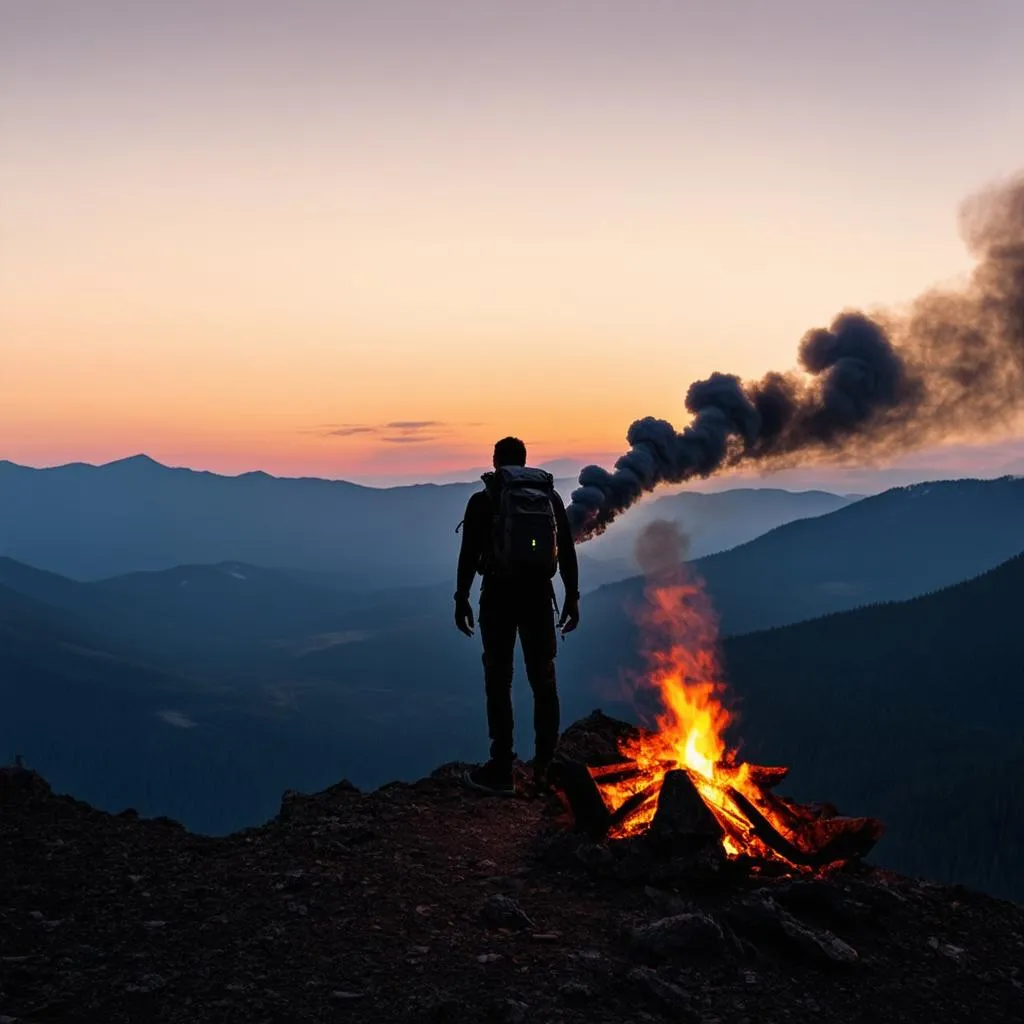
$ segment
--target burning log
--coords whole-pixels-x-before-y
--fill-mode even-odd
[[[600,839],[606,836],[611,825],[611,814],[589,769],[585,764],[574,761],[563,761],[553,766],[552,783],[561,794],[572,816],[574,828],[594,839]]]
[[[603,785],[631,781],[656,771],[666,772],[675,767],[674,762],[665,760],[649,768],[642,767],[635,761],[627,761],[615,764],[589,768],[592,777]]]
[[[641,770],[636,761],[628,760],[623,762],[587,768],[594,780],[603,780],[617,779],[620,775],[625,778],[635,777]]]
[[[562,761],[554,781],[572,815],[575,829],[595,840],[646,834],[656,843],[697,848],[718,840],[730,856],[744,855],[755,860],[774,859],[794,869],[818,869],[865,856],[882,834],[882,825],[873,819],[840,817],[831,806],[803,806],[769,792],[786,774],[786,769],[747,765],[721,768],[723,778],[714,782],[683,768],[642,767],[634,761],[592,768],[580,762]],[[618,784],[652,778],[611,809],[602,791],[613,792]]]
[[[737,790],[730,788],[728,794],[745,818],[750,822],[753,834],[773,852],[793,864],[810,867],[821,866],[816,854],[803,851],[775,829],[753,804]]]
[[[754,835],[771,850],[794,865],[817,868],[862,857],[873,847],[882,833],[882,824],[874,819],[860,818],[832,817],[822,822],[824,829],[812,828],[795,834],[804,841],[800,846],[789,840],[778,831],[750,800],[735,789],[730,789],[729,794],[739,809],[752,825]]]
[[[688,772],[675,769],[666,772],[658,799],[658,805],[652,820],[649,833],[653,839],[660,841],[684,840],[699,844],[720,838],[722,827],[698,792]]]
[[[631,796],[612,813],[609,825],[610,829],[623,827],[630,819],[649,803],[653,802],[660,792],[663,785],[663,777],[659,777]]]

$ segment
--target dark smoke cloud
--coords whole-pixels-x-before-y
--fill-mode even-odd
[[[1024,176],[970,198],[960,210],[961,233],[978,263],[967,285],[959,290],[933,290],[916,299],[907,311],[872,317],[860,312],[844,312],[828,327],[809,331],[798,346],[798,371],[768,373],[761,380],[744,382],[732,374],[716,373],[689,386],[685,404],[692,422],[679,432],[667,421],[648,417],[634,422],[627,431],[628,450],[610,471],[595,465],[584,467],[567,512],[578,541],[600,534],[616,516],[661,483],[678,483],[750,461],[776,467],[811,461],[839,462],[893,455],[952,436],[978,438],[1007,427],[1024,405]]]

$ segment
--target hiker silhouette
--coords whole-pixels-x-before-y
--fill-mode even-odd
[[[467,637],[475,635],[470,591],[477,572],[482,576],[479,615],[491,759],[464,775],[466,785],[486,792],[509,795],[515,792],[512,769],[514,725],[511,690],[514,672],[514,654],[517,635],[522,648],[528,681],[533,692],[535,744],[534,783],[538,790],[546,790],[548,771],[559,735],[559,705],[555,667],[557,648],[553,578],[558,571],[564,584],[565,600],[557,625],[563,635],[574,630],[580,621],[578,563],[567,513],[549,472],[526,467],[526,446],[519,438],[506,437],[494,444],[493,471],[483,474],[484,489],[470,496],[461,525],[462,541],[458,562],[455,598],[455,624]]]

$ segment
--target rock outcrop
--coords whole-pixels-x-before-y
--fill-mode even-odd
[[[489,798],[464,790],[454,764],[421,781],[363,793],[343,782],[317,795],[287,794],[278,817],[262,827],[218,839],[192,835],[173,822],[107,814],[53,792],[40,776],[21,768],[0,769],[0,1021],[208,1022],[590,1022],[602,1024],[666,1020],[724,1024],[782,1024],[883,1021],[1016,1022],[1024,1018],[1024,909],[961,889],[943,888],[866,867],[828,878],[739,878],[730,873],[669,873],[661,884],[608,869],[616,855],[570,833],[554,800]]]

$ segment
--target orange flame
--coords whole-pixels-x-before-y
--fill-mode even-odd
[[[765,800],[761,788],[752,780],[749,765],[739,763],[724,734],[734,717],[725,704],[726,692],[718,657],[717,619],[700,582],[676,566],[670,582],[650,586],[640,620],[646,644],[647,671],[639,682],[656,690],[663,710],[656,716],[657,730],[621,745],[621,753],[640,770],[627,781],[597,782],[607,803],[614,809],[635,795],[648,791],[648,798],[616,825],[611,835],[619,838],[645,832],[654,816],[661,780],[669,769],[684,768],[722,828],[724,849],[731,857],[744,853],[764,860],[781,859],[755,835],[755,827],[738,805],[732,793],[738,790],[786,841],[796,841],[795,832]]]
[[[721,682],[717,654],[717,624],[701,585],[691,580],[648,589],[648,611],[641,620],[648,639],[648,664],[647,683],[659,691],[664,710],[657,717],[658,731],[654,740],[639,744],[630,755],[639,760],[655,756],[659,761],[670,760],[710,779],[726,751],[723,735],[733,717],[724,705],[725,685]]]

